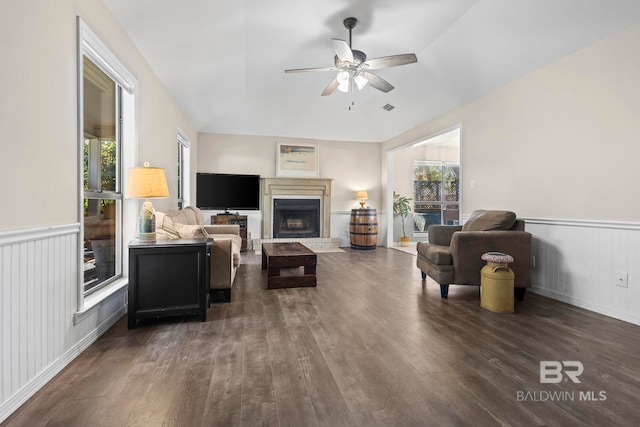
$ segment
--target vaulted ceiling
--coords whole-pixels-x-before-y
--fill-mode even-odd
[[[437,0],[255,0],[233,1],[209,0],[103,0],[199,132],[277,136],[332,140],[383,141],[497,88],[530,72],[640,21],[640,0]],[[350,111],[348,94],[336,91],[330,96],[319,96],[336,73],[332,71],[307,73],[285,74],[284,69],[334,66],[331,38],[349,39],[342,20],[351,15],[359,20],[353,31],[353,48],[364,51],[371,58],[415,52],[418,63],[375,71],[396,88],[386,94],[368,86],[355,92],[355,106]],[[391,112],[381,108],[387,104],[395,106]]]

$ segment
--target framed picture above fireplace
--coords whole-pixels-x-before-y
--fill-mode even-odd
[[[281,177],[319,177],[319,160],[317,144],[297,144],[277,143],[276,160],[276,176]]]

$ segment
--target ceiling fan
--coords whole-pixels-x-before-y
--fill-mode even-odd
[[[351,48],[352,30],[357,25],[357,19],[353,17],[344,19],[343,24],[349,31],[349,43],[343,40],[332,38],[335,55],[334,59],[335,67],[302,68],[285,70],[286,73],[291,73],[315,71],[338,71],[337,75],[324,90],[321,95],[326,96],[331,94],[337,89],[343,92],[353,93],[354,86],[361,90],[367,83],[372,87],[386,93],[395,88],[390,83],[369,71],[379,69],[409,64],[417,62],[416,54],[402,54],[376,58],[368,60],[365,53]]]

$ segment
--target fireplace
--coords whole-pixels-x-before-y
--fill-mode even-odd
[[[307,238],[320,237],[320,199],[296,198],[273,198],[273,238]]]
[[[277,178],[262,178],[261,190],[262,194],[262,239],[274,239],[274,224],[278,224],[280,220],[275,221],[274,200],[310,200],[319,205],[318,211],[319,218],[315,219],[318,230],[317,237],[308,238],[298,235],[285,239],[307,239],[330,238],[331,204],[331,179],[321,178],[289,178],[279,177]],[[296,226],[301,228],[304,224],[300,219],[290,218],[288,225],[292,228]]]

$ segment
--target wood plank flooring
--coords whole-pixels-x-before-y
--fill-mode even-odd
[[[441,299],[439,287],[432,281],[422,282],[413,255],[391,249],[381,249],[318,254],[317,288],[267,290],[260,257],[250,252],[244,258],[233,289],[231,303],[211,305],[205,324],[189,317],[145,321],[133,330],[127,330],[125,317],[12,416],[1,426],[450,426],[592,426],[640,426],[640,328],[530,293],[516,305],[516,314],[496,314],[479,308],[478,287],[451,286],[448,300]],[[540,383],[539,362],[547,360],[580,361],[585,366],[579,382]],[[593,393],[605,392],[606,400],[584,400]]]

